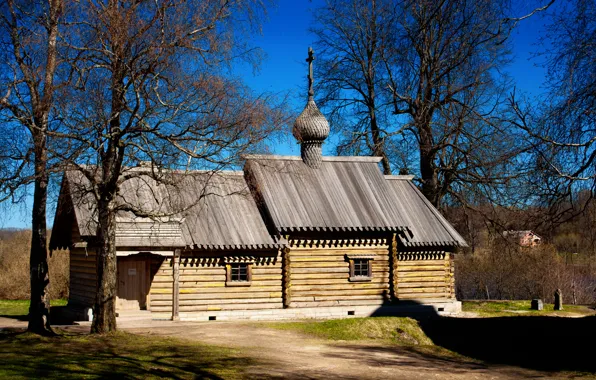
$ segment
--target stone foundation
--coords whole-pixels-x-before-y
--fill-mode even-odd
[[[365,306],[345,306],[323,307],[256,310],[207,311],[197,312],[180,312],[180,321],[207,321],[211,320],[220,321],[247,320],[284,320],[307,319],[333,319],[378,316],[402,316],[421,317],[456,314],[461,312],[461,301],[454,301],[436,302],[424,304],[405,301],[395,305]],[[160,319],[171,320],[171,313],[152,313],[153,320]]]

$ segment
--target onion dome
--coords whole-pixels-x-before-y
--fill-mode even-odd
[[[328,122],[317,106],[314,100],[312,63],[314,59],[313,49],[309,47],[307,62],[309,62],[309,85],[308,100],[305,108],[295,121],[293,129],[293,135],[301,145],[301,156],[304,163],[312,168],[319,168],[322,161],[322,145],[324,141],[328,136],[330,130]]]

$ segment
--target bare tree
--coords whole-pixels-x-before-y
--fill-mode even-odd
[[[229,69],[238,59],[257,64],[259,52],[246,46],[246,37],[257,32],[266,5],[258,0],[184,2],[108,1],[82,1],[77,3],[77,13],[83,17],[69,29],[67,44],[72,54],[70,61],[77,73],[78,87],[70,89],[60,100],[65,127],[53,135],[62,140],[61,157],[79,170],[90,184],[90,192],[97,207],[96,240],[90,243],[97,249],[98,279],[92,333],[104,333],[115,330],[116,266],[115,226],[117,213],[127,211],[141,217],[159,217],[161,212],[118,202],[119,188],[124,181],[149,175],[154,180],[165,184],[172,179],[166,173],[171,169],[205,168],[214,171],[238,163],[239,155],[262,147],[265,138],[284,122],[284,115],[270,96],[256,95],[230,74]],[[142,161],[151,162],[145,170],[134,170]]]
[[[514,115],[513,124],[525,132],[534,145],[534,163],[537,173],[532,184],[535,193],[540,194],[543,203],[552,207],[551,214],[554,220],[563,220],[583,211],[582,208],[561,207],[561,203],[574,204],[589,204],[585,202],[577,202],[572,198],[582,190],[586,190],[593,196],[596,185],[596,117],[594,110],[596,103],[596,58],[594,54],[596,19],[596,3],[592,0],[575,0],[558,4],[558,8],[550,14],[542,55],[545,59],[548,74],[546,84],[549,91],[535,103],[516,96],[514,92],[509,99]]]
[[[0,190],[12,197],[20,186],[34,182],[32,216],[32,229],[30,259],[31,301],[30,305],[28,330],[37,333],[46,333],[51,331],[49,320],[50,302],[48,294],[49,276],[47,257],[46,207],[49,176],[48,169],[48,133],[54,105],[54,98],[57,86],[56,79],[59,62],[58,44],[59,32],[64,5],[62,0],[50,0],[46,2],[8,0],[0,3],[0,30],[3,49],[2,76],[2,85],[4,93],[0,99],[0,114],[5,124],[1,127],[3,138]],[[29,137],[20,132],[20,128],[24,128],[29,132]]]
[[[324,58],[320,73],[325,84],[321,104],[332,109],[333,120],[348,127],[342,147],[382,156],[385,174],[391,171],[391,161],[397,161],[398,148],[408,144],[416,146],[417,163],[410,165],[419,170],[423,193],[436,207],[447,194],[455,195],[462,200],[467,197],[464,190],[481,189],[484,197],[494,198],[511,180],[503,168],[528,147],[519,147],[519,140],[509,134],[495,116],[504,103],[501,94],[508,84],[499,69],[508,61],[508,37],[515,25],[522,19],[547,8],[549,4],[521,17],[511,18],[509,4],[492,0],[474,1],[446,0],[435,2],[425,1],[355,0],[347,2],[330,0],[316,13],[319,25],[312,29],[319,35],[318,48]],[[493,182],[497,185],[486,191]]]

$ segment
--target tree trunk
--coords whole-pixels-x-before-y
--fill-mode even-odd
[[[435,160],[434,143],[432,135],[431,127],[429,122],[422,122],[418,124],[417,122],[420,135],[420,168],[422,184],[422,192],[425,196],[435,207],[439,207],[440,198],[437,172],[434,160]]]
[[[52,332],[49,319],[50,313],[50,301],[48,292],[49,284],[49,273],[47,259],[48,254],[47,246],[46,210],[48,177],[46,167],[47,158],[46,139],[44,132],[34,136],[35,152],[35,182],[32,215],[32,232],[30,256],[30,291],[31,297],[30,301],[28,331],[40,334],[46,334]]]
[[[385,150],[384,142],[381,138],[375,111],[375,107],[373,102],[373,106],[369,106],[370,128],[371,127],[373,143],[374,144],[373,153],[374,156],[382,157],[381,163],[383,168],[383,172],[386,176],[391,174],[391,168]],[[374,91],[372,94],[374,95]]]
[[[115,310],[117,285],[117,264],[115,238],[115,215],[112,209],[112,200],[103,198],[98,203],[98,208],[99,224],[97,232],[97,288],[93,321],[91,329],[92,333],[102,334],[116,331],[116,314]]]

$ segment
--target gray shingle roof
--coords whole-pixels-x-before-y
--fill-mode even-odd
[[[466,242],[440,213],[425,198],[407,176],[383,176],[378,166],[379,157],[324,157],[320,168],[313,169],[304,164],[299,156],[246,156],[245,176],[242,172],[195,172],[175,173],[170,179],[172,183],[158,183],[147,175],[136,176],[125,181],[121,186],[118,201],[119,206],[128,205],[135,209],[149,211],[155,216],[150,218],[137,216],[129,211],[119,211],[117,218],[116,240],[119,247],[184,247],[200,249],[272,249],[284,246],[287,242],[275,236],[288,233],[312,231],[376,231],[397,232],[401,242],[410,247],[443,246],[467,246]],[[83,237],[94,237],[97,226],[95,199],[89,191],[90,184],[79,171],[68,171],[65,175],[51,241],[51,249],[70,246],[77,232]],[[268,228],[257,206],[258,201],[271,224]],[[69,231],[73,221],[78,231]],[[254,190],[254,195],[249,190],[246,180]]]
[[[194,171],[171,175],[167,184],[157,182],[147,175],[137,176],[122,182],[117,203],[121,206],[129,206],[133,209],[150,212],[153,217],[140,217],[128,210],[119,211],[117,215],[116,244],[120,247],[140,247],[179,246],[204,249],[267,249],[280,247],[286,244],[270,235],[253,198],[248,190],[242,172],[205,172]],[[89,182],[79,171],[67,171],[61,192],[72,199],[72,208],[80,235],[84,237],[94,237],[97,226],[96,204],[94,196],[88,191],[91,187]],[[64,244],[62,239],[52,236],[52,246],[56,247]]]
[[[405,246],[415,247],[420,246],[456,246],[467,247],[467,243],[453,227],[429,201],[424,196],[412,182],[410,176],[385,176],[390,187],[395,203],[400,209],[405,217],[404,222],[413,234],[399,237]]]
[[[371,157],[324,157],[319,169],[310,168],[298,157],[290,156],[248,155],[245,169],[248,173],[252,185],[261,196],[276,230],[281,233],[301,231],[397,231],[406,229],[405,218],[393,201],[389,186],[378,167],[379,158]]]

